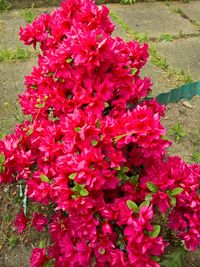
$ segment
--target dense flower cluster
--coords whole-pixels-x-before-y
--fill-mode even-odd
[[[31,75],[27,77],[25,82],[27,89],[19,98],[23,112],[32,118],[16,126],[14,134],[8,135],[0,143],[0,183],[9,183],[21,180],[27,185],[27,198],[49,208],[50,212],[46,214],[35,212],[27,218],[22,210],[17,216],[15,223],[21,233],[29,223],[38,231],[48,230],[51,240],[50,245],[45,248],[34,248],[30,261],[32,267],[48,266],[67,267],[79,267],[94,266],[99,267],[114,266],[155,267],[160,266],[157,261],[168,244],[160,234],[159,215],[169,219],[169,226],[189,250],[195,250],[200,244],[200,204],[198,190],[200,175],[200,168],[196,165],[188,165],[176,157],[168,157],[165,150],[171,143],[163,138],[165,131],[159,120],[164,114],[164,108],[154,100],[148,101],[144,100],[150,90],[151,83],[148,78],[141,79],[139,74],[148,57],[147,45],[134,42],[125,42],[118,37],[111,37],[114,27],[108,16],[108,9],[104,6],[97,7],[91,0],[65,0],[61,7],[50,14],[43,14],[30,25],[20,31],[20,38],[26,44],[35,46],[40,43],[41,54],[38,59],[38,66],[33,68]]]

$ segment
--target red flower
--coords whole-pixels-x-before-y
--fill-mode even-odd
[[[32,250],[32,254],[30,260],[30,266],[33,267],[43,267],[45,262],[49,259],[47,258],[45,249],[39,248],[35,248]]]
[[[32,222],[32,226],[35,227],[37,231],[42,231],[46,228],[45,227],[48,223],[48,218],[42,214],[40,214],[36,212],[34,212]]]
[[[31,220],[29,219],[25,216],[25,213],[24,212],[21,208],[20,214],[19,212],[16,216],[16,218],[14,222],[15,226],[17,227],[18,233],[22,233],[26,227],[28,222]]]

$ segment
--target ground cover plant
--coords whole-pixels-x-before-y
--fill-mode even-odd
[[[18,60],[25,60],[29,58],[30,58],[31,54],[31,53],[28,49],[20,48],[22,47],[18,47],[14,50],[12,49],[0,48],[0,62],[3,61],[8,62],[12,62]]]
[[[0,183],[20,183],[27,192],[28,201],[39,204],[36,211],[22,209],[14,221],[20,234],[29,224],[40,232],[47,231],[50,237],[49,244],[41,243],[39,247],[33,249],[30,261],[31,266],[137,266],[135,267],[169,265],[170,258],[160,262],[168,249],[177,247],[178,256],[183,249],[194,250],[200,245],[200,212],[199,191],[200,167],[196,164],[187,165],[179,157],[169,157],[165,150],[170,145],[165,136],[166,132],[159,119],[164,115],[164,108],[154,100],[144,101],[151,89],[150,79],[141,79],[139,74],[148,57],[148,45],[135,42],[125,42],[119,38],[112,38],[111,34],[114,28],[108,16],[108,8],[98,7],[90,1],[78,0],[69,0],[62,3],[62,7],[51,14],[45,14],[34,20],[33,24],[21,30],[20,35],[25,44],[35,46],[40,43],[41,53],[38,59],[38,66],[33,68],[32,74],[25,79],[27,90],[19,97],[23,113],[33,118],[17,125],[14,134],[8,135],[0,142]],[[15,238],[9,241],[15,243]]]

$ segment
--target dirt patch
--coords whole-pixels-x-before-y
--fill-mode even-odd
[[[2,187],[0,191],[0,203],[1,201],[0,210],[0,267],[26,267],[30,266],[29,261],[33,247],[38,247],[41,240],[47,244],[48,244],[48,237],[45,231],[40,233],[31,227],[31,223],[28,224],[25,230],[22,234],[17,234],[17,231],[14,225],[14,221],[17,213],[22,209],[23,197],[24,196],[20,196],[20,188],[19,184],[13,184],[9,186],[6,185]],[[27,217],[31,219],[30,216],[35,211],[40,213],[41,211],[45,213],[44,208],[40,208],[39,205],[27,202]]]
[[[199,117],[200,111],[200,97],[196,96],[190,101],[186,101],[190,107],[184,105],[185,101],[181,101],[175,104],[168,104],[166,112],[166,117],[162,121],[168,132],[175,126],[179,124],[181,129],[180,132],[183,132],[183,137],[182,135],[178,141],[175,134],[181,134],[176,132],[168,137],[173,141],[173,143],[169,150],[169,155],[177,155],[184,159],[185,161],[189,162],[193,161],[194,154],[200,154],[200,115]]]
[[[29,267],[29,259],[32,248],[31,247],[31,243],[34,243],[30,239],[30,230],[27,231],[20,235],[18,235],[14,226],[13,222],[15,218],[16,212],[20,211],[21,205],[20,201],[22,201],[19,197],[19,186],[14,185],[10,186],[11,187],[6,186],[0,190],[0,199],[1,203],[0,208],[0,267],[14,267],[18,266]],[[31,237],[34,241],[34,235],[32,235]]]

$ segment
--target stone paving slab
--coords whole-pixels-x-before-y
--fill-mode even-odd
[[[173,14],[165,4],[166,3],[153,3],[147,2],[145,3],[138,3],[131,5],[127,5],[123,6],[119,4],[109,4],[107,5],[111,11],[116,13],[120,16],[123,21],[127,23],[132,30],[147,34],[151,37],[157,37],[163,33],[167,33],[178,36],[181,32],[184,34],[193,34],[198,32],[198,29],[194,26],[187,20],[183,18],[178,14]]]
[[[25,21],[20,15],[20,11],[16,10],[13,11],[0,13],[0,48],[15,48],[16,46],[20,46],[22,45],[20,41],[19,40],[18,33],[19,35],[20,26],[22,26],[22,27],[26,25]]]
[[[172,42],[164,42],[157,44],[158,51],[159,51],[161,55],[167,58],[167,61],[171,67],[181,70],[183,70],[191,75],[194,80],[200,80],[200,38],[198,37],[194,37],[192,38],[186,39],[176,40]]]
[[[178,8],[182,10],[189,18],[193,20],[200,25],[200,2],[199,0],[197,1],[192,1],[188,3],[184,3],[170,2],[170,8]]]

